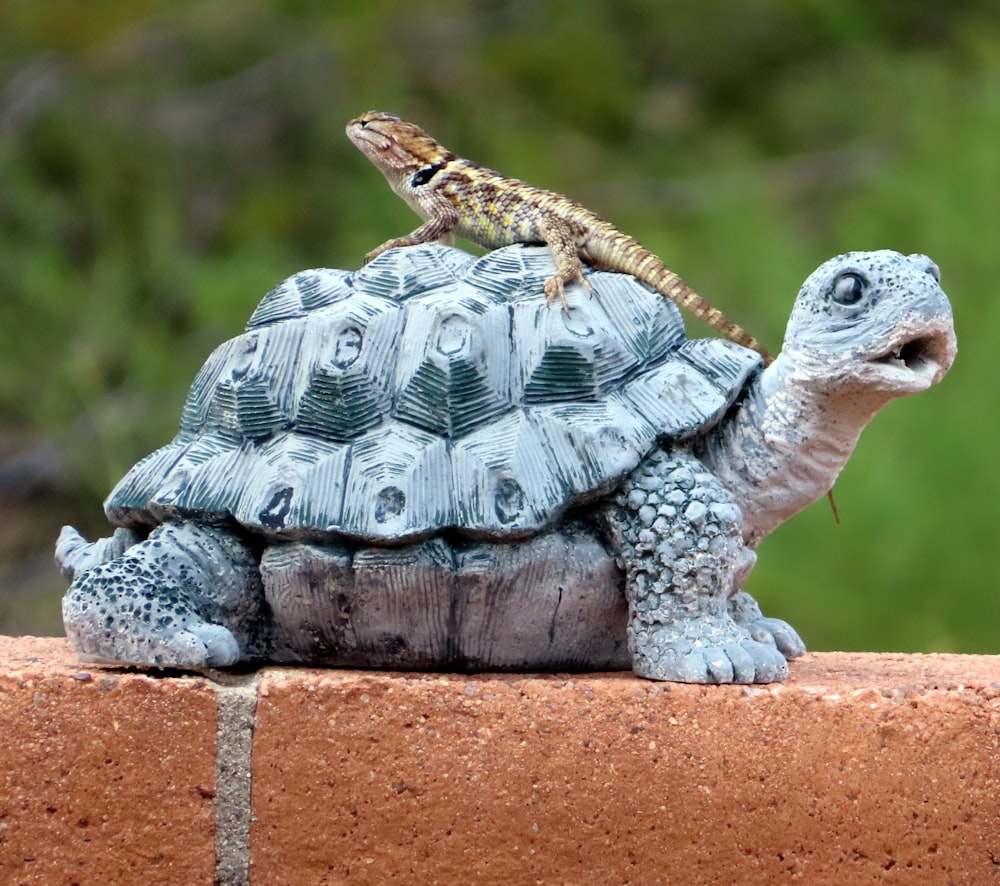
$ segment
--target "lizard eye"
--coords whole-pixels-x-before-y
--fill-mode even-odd
[[[422,186],[431,180],[436,173],[440,171],[444,164],[442,163],[437,163],[417,171],[414,175],[411,181],[411,187],[417,187]]]
[[[866,287],[866,282],[863,277],[855,273],[844,273],[837,277],[833,284],[832,291],[832,299],[839,304],[847,306],[856,304],[863,298]]]

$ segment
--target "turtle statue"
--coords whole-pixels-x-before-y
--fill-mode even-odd
[[[645,678],[700,683],[748,683],[780,680],[805,646],[788,623],[765,616],[742,587],[765,535],[830,489],[867,422],[890,400],[928,388],[947,372],[957,352],[951,308],[929,258],[886,251],[844,254],[825,263],[807,279],[794,305],[781,353],[765,370],[758,354],[722,339],[687,339],[676,306],[627,275],[587,270],[594,295],[573,286],[570,315],[547,306],[541,292],[554,267],[545,247],[510,246],[478,258],[440,244],[390,250],[357,272],[323,269],[300,272],[267,293],[241,334],[215,350],[194,380],[176,438],[135,465],[110,493],[104,508],[116,532],[91,544],[67,526],[57,542],[57,559],[72,582],[62,606],[72,649],[85,661],[196,669],[262,661],[423,670],[632,670]]]

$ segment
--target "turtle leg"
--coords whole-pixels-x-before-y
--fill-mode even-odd
[[[170,523],[156,527],[145,540],[130,546],[119,556],[77,573],[63,600],[64,625],[74,651],[82,660],[111,663],[183,667],[227,666],[262,653],[265,607],[256,557],[247,545],[226,529],[189,523]]]
[[[131,546],[142,540],[133,530],[118,528],[111,537],[99,539],[89,544],[74,527],[64,525],[57,540],[55,552],[56,560],[64,577],[71,581],[75,576],[119,557]]]
[[[646,678],[693,683],[759,683],[780,680],[787,675],[786,659],[773,642],[755,638],[747,628],[733,619],[730,603],[738,573],[748,569],[741,533],[742,516],[730,493],[705,466],[685,450],[655,451],[627,478],[607,512],[609,528],[626,576],[626,594],[629,606],[628,639],[635,673]]]

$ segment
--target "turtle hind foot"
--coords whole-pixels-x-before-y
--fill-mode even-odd
[[[235,664],[241,658],[239,642],[228,628],[207,621],[198,613],[195,602],[173,588],[163,588],[162,575],[142,569],[145,564],[135,562],[145,552],[140,548],[132,558],[112,561],[87,571],[76,578],[63,599],[63,620],[72,648],[81,660],[106,664],[139,665],[179,668],[223,667]]]
[[[64,625],[73,650],[82,660],[114,664],[186,668],[226,667],[246,658],[255,658],[259,652],[263,602],[259,576],[252,552],[234,535],[220,528],[181,523],[158,526],[147,539],[128,548],[121,556],[78,574],[63,599]]]
[[[73,651],[81,661],[111,665],[195,669],[230,666],[237,663],[241,657],[238,641],[226,627],[199,621],[169,632],[152,631],[145,633],[132,627],[128,634],[97,634],[88,630],[77,630],[70,638]]]
[[[703,615],[697,618],[674,621],[666,624],[629,627],[629,637],[633,658],[633,670],[637,675],[648,679],[703,684],[733,683],[738,684],[765,683],[781,681],[787,676],[788,668],[785,657],[775,645],[756,641],[747,630],[726,617]]]
[[[63,526],[56,544],[55,553],[56,562],[64,576],[71,581],[78,575],[121,556],[127,549],[141,540],[139,535],[131,529],[117,528],[111,537],[99,539],[90,543],[72,526]]]

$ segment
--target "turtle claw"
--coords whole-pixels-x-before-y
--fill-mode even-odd
[[[158,664],[176,667],[226,667],[237,663],[240,658],[239,644],[231,631],[220,625],[203,622],[187,626],[186,630],[178,631],[164,641],[157,652],[155,659]]]
[[[754,640],[760,643],[775,646],[785,659],[790,660],[800,657],[806,650],[805,644],[795,629],[789,624],[781,619],[765,617],[754,599],[744,591],[740,591],[730,600],[729,607],[730,614],[735,622],[746,629]]]
[[[194,636],[204,649],[204,665],[215,667],[226,667],[237,663],[240,659],[240,649],[239,644],[232,632],[224,626],[204,622],[188,627],[188,632]]]
[[[684,623],[677,623],[642,632],[640,637],[632,636],[633,668],[636,674],[649,679],[702,684],[744,684],[777,682],[787,677],[788,669],[785,658],[775,645],[755,641],[744,629],[728,620],[704,617]]]
[[[230,666],[239,661],[240,653],[238,642],[232,633],[223,626],[205,623],[200,623],[165,635],[132,633],[127,636],[108,637],[105,642],[95,642],[97,636],[92,632],[72,632],[69,639],[80,660],[104,664],[150,666],[186,669]]]

